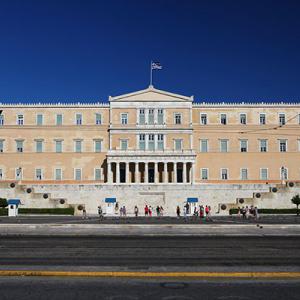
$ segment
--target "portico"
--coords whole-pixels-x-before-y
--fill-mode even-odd
[[[164,153],[158,156],[158,153],[146,156],[145,154],[142,156],[134,155],[128,151],[119,151],[123,153],[120,155],[116,152],[110,151],[107,157],[107,183],[112,184],[169,184],[173,183],[192,184],[194,183],[195,165],[195,161],[194,154],[189,151],[189,153],[180,153],[172,152],[172,156],[168,153]]]

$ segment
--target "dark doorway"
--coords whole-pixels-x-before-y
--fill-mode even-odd
[[[177,182],[182,183],[183,181],[183,170],[181,169],[177,169]]]
[[[125,168],[120,168],[120,181],[121,183],[125,183],[126,181],[126,172]]]
[[[149,183],[154,183],[154,169],[150,169],[149,167],[148,173]]]

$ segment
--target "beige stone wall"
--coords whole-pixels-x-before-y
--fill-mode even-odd
[[[0,167],[3,171],[3,180],[15,180],[15,168],[22,168],[22,178],[25,180],[35,180],[35,169],[41,168],[43,171],[43,180],[54,180],[54,172],[55,168],[61,168],[63,175],[63,181],[74,181],[74,168],[82,168],[82,180],[94,180],[94,168],[102,168],[101,181],[104,181],[105,169],[105,160],[107,151],[109,147],[108,127],[109,117],[109,109],[101,107],[53,107],[3,107],[3,112],[5,125],[0,127],[0,139],[2,139],[4,144],[4,152],[0,154]],[[63,153],[55,153],[55,140],[62,140],[63,148]],[[24,148],[23,153],[16,152],[16,139],[24,140],[23,144]],[[16,125],[16,114],[24,114],[24,125],[20,126]],[[82,140],[82,153],[75,153],[75,140]],[[37,153],[36,151],[36,140],[43,140],[43,153]],[[75,117],[76,113],[81,113],[83,118],[83,125],[75,125]],[[54,125],[56,121],[55,114],[63,114],[63,126]],[[102,140],[102,149],[101,153],[95,153],[95,140]],[[36,125],[36,114],[43,113],[43,125]],[[96,113],[101,113],[102,117],[102,125],[95,125],[95,117]]]

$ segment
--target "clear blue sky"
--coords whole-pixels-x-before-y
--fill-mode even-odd
[[[164,70],[154,72],[154,87],[187,95],[194,95],[198,101],[254,100],[258,101],[267,100],[300,101],[300,1],[270,1],[190,0],[156,1],[110,0],[103,1],[81,0],[58,1],[0,0],[0,101],[4,101],[95,100],[107,101],[108,95],[116,95],[145,88],[149,85],[149,67],[151,59],[160,61]]]

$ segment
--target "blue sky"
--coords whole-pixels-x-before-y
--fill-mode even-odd
[[[114,0],[106,1],[78,0],[60,1],[0,0],[0,102],[37,101],[107,101],[108,95],[117,95],[145,88],[149,85],[149,69],[151,59],[162,62],[163,70],[154,72],[154,87],[186,95],[194,95],[197,101],[300,101],[300,1],[233,1],[229,0],[217,1],[186,0],[178,1],[152,1]]]

